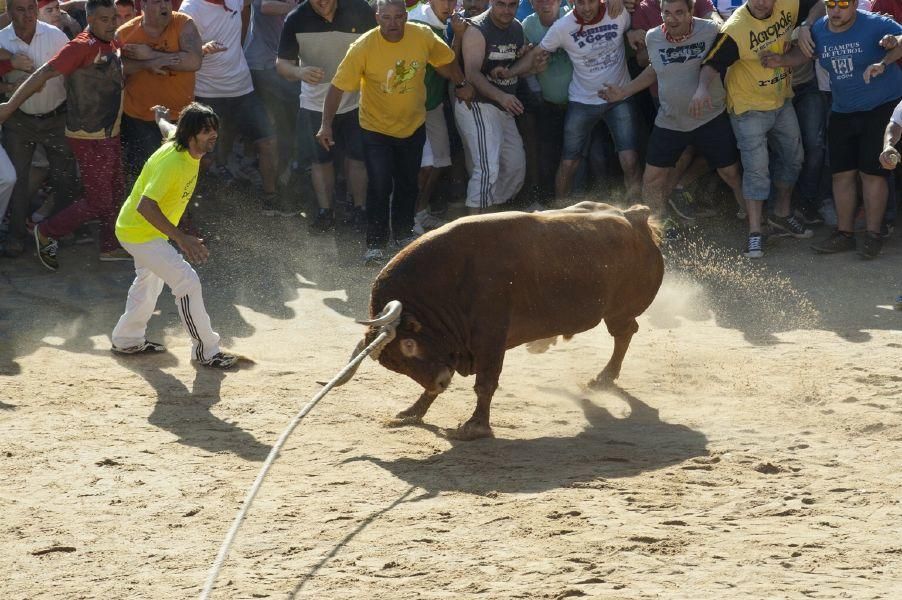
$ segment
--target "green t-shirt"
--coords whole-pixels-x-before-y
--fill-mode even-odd
[[[555,51],[549,58],[547,67],[543,72],[536,74],[541,88],[543,99],[554,104],[565,105],[568,101],[568,92],[573,70],[570,58],[562,48]],[[522,23],[524,34],[528,42],[536,46],[541,42],[549,28],[542,25],[537,14],[533,13],[524,19]],[[559,14],[559,18],[567,14],[568,10],[562,5]]]
[[[448,92],[448,81],[439,75],[431,65],[427,65],[425,76],[425,83],[427,96],[425,105],[428,112],[441,105]],[[408,19],[412,22],[416,22],[429,26],[440,39],[445,40],[445,28],[435,15],[428,3],[424,1],[409,12]]]
[[[129,196],[121,208],[116,223],[115,232],[118,239],[126,243],[144,243],[157,239],[169,238],[148,222],[136,209],[143,195],[156,201],[161,211],[173,225],[177,225],[187,206],[196,184],[200,161],[192,157],[187,150],[177,151],[174,142],[166,142],[147,160]]]

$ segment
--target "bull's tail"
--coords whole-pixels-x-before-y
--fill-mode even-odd
[[[652,217],[650,208],[644,205],[636,204],[627,209],[623,213],[624,217],[632,224],[635,229],[646,232],[654,243],[659,246],[661,242],[661,225],[656,218]]]

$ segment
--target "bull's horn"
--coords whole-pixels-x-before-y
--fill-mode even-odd
[[[334,387],[337,387],[343,385],[349,381],[355,374],[359,366],[359,362],[358,365],[356,365],[347,373],[339,380],[336,382]],[[365,339],[358,343],[350,357],[349,362],[355,357],[366,347]]]
[[[358,320],[357,323],[364,325],[377,327],[393,323],[400,319],[402,308],[402,306],[400,302],[396,300],[391,300],[376,318],[369,320]]]

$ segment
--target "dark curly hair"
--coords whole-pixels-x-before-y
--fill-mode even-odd
[[[181,152],[189,148],[189,140],[206,130],[218,130],[219,126],[219,118],[212,108],[206,105],[196,102],[192,102],[185,107],[182,111],[179,118],[174,138],[176,149]]]

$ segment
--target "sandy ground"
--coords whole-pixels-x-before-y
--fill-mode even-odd
[[[267,480],[220,576],[215,598],[899,598],[902,594],[902,315],[886,306],[902,289],[902,244],[895,239],[877,261],[866,263],[852,255],[816,257],[799,241],[781,241],[756,265],[737,257],[742,228],[723,217],[706,224],[706,242],[692,241],[671,259],[665,286],[641,322],[616,390],[596,393],[583,386],[605,363],[613,345],[603,326],[536,356],[520,348],[509,352],[492,413],[496,438],[466,443],[449,440],[445,430],[467,419],[474,407],[473,380],[457,378],[418,427],[389,428],[386,421],[417,398],[417,386],[367,360],[354,381],[327,396],[297,430]],[[108,335],[122,308],[132,273],[130,264],[100,264],[92,247],[63,247],[60,273],[45,273],[32,255],[0,263],[0,598],[190,598],[198,595],[224,535],[270,448],[293,415],[341,367],[362,332],[352,319],[364,315],[374,270],[358,265],[363,250],[343,236],[310,237],[298,220],[266,220],[246,205],[235,204],[205,216],[213,259],[200,270],[213,322],[230,348],[255,358],[257,366],[226,374],[193,367],[171,298],[165,291],[149,332],[171,348],[166,355],[117,359],[110,355]]]

